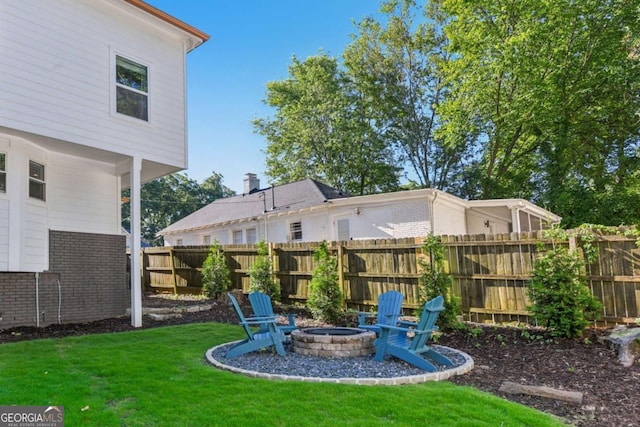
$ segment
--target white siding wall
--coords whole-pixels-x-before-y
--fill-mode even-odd
[[[89,0],[2,0],[0,4],[0,109],[0,126],[6,127],[128,155],[137,154],[148,160],[180,167],[186,167],[185,130],[185,101],[184,70],[185,52],[183,41],[160,27],[145,23],[122,11],[131,9],[138,16],[144,17],[144,13],[120,2]],[[149,122],[112,116],[109,97],[113,86],[111,69],[115,52],[149,66]]]
[[[118,179],[115,175],[114,166],[70,156],[51,154],[48,165],[48,189],[47,204],[49,208],[50,228],[55,230],[113,234],[120,233],[119,216],[119,190]]]
[[[120,232],[119,217],[119,185],[114,166],[86,159],[49,152],[21,138],[0,136],[0,150],[6,153],[7,173],[7,193],[0,193],[0,271],[40,271],[48,269],[48,234],[50,229],[62,231],[74,231],[92,233],[115,234]],[[35,161],[45,166],[46,201],[29,198],[29,161]]]
[[[434,201],[434,229],[433,234],[438,235],[460,235],[467,234],[466,215],[466,209],[462,205],[445,200],[441,196]]]
[[[0,192],[0,271],[7,271],[9,266],[9,209],[10,203],[7,196]]]

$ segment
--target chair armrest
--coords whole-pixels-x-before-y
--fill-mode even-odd
[[[379,327],[383,329],[387,329],[392,331],[407,332],[411,332],[415,334],[419,335],[427,333],[431,333],[435,331],[439,328],[435,327],[430,329],[420,330],[413,328],[408,328],[396,326],[388,325],[378,325]]]
[[[249,317],[244,319],[245,320],[238,323],[243,324],[251,325],[262,324],[266,324],[270,323],[277,324],[277,320],[276,320],[275,316],[257,316],[253,317]]]
[[[361,324],[365,324],[367,318],[374,317],[378,314],[370,312],[369,312],[357,312],[356,314],[358,319],[358,323]]]
[[[285,316],[287,316],[289,323],[289,325],[295,325],[296,321],[297,314],[288,314]]]
[[[404,320],[399,320],[398,323],[400,325],[407,328],[410,327],[416,328],[418,325],[418,323]]]

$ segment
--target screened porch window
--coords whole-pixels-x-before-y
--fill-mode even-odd
[[[116,112],[122,114],[142,120],[148,121],[148,68],[145,66],[120,56],[116,55],[116,75],[115,79],[116,91]]]

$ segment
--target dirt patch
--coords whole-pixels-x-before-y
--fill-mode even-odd
[[[582,338],[573,340],[553,340],[540,331],[501,327],[482,327],[470,326],[466,329],[437,336],[437,343],[464,351],[474,358],[475,370],[450,380],[456,384],[472,386],[482,390],[563,418],[566,422],[577,426],[592,427],[613,426],[617,427],[636,426],[640,417],[640,361],[636,361],[631,367],[625,368],[617,360],[617,354],[597,339],[610,331],[598,329],[589,330]],[[144,315],[143,328],[203,322],[237,323],[237,318],[225,300],[208,300],[197,297],[175,297],[144,295],[143,307],[186,307],[194,305],[212,304],[212,310],[189,313],[183,313],[182,317],[156,321]],[[0,344],[22,340],[133,330],[129,317],[124,317],[80,324],[52,325],[42,328],[27,327],[0,330]],[[543,386],[583,393],[583,402],[579,405],[552,399],[523,395],[513,395],[500,392],[499,388],[504,381],[536,386]],[[298,311],[298,323],[301,327],[322,325],[310,319],[305,309],[282,308],[288,312]],[[354,326],[354,316],[346,316],[339,326]],[[250,313],[245,300],[241,299],[245,312]]]

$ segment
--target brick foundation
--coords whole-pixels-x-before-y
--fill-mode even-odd
[[[115,317],[125,315],[130,299],[130,291],[127,278],[126,240],[125,236],[53,231],[49,231],[49,272],[40,273],[26,272],[0,272],[0,329],[21,326],[44,326],[54,323],[76,323]]]

